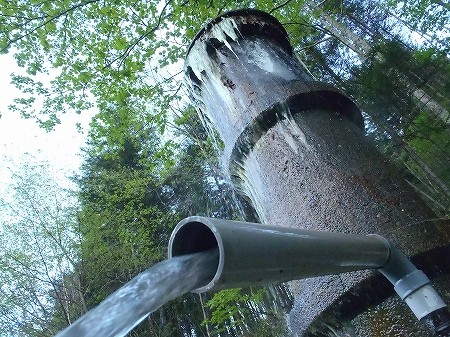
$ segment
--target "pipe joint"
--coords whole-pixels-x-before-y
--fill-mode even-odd
[[[394,285],[394,289],[401,299],[403,300],[409,296],[410,294],[431,282],[427,276],[420,270],[415,270],[415,271],[405,276],[398,281]]]
[[[420,320],[428,315],[433,313],[438,310],[447,307],[447,306],[442,299],[435,289],[429,284],[427,284],[411,292],[409,295],[404,298],[404,300],[416,317]]]
[[[377,270],[381,272],[395,287],[398,283],[399,291],[401,291],[400,297],[401,295],[408,296],[404,292],[409,290],[403,289],[409,285],[413,285],[417,282],[420,283],[422,278],[418,272],[418,270],[410,260],[397,248],[393,244],[393,243],[384,238],[382,239],[387,243],[389,251],[389,256],[384,265],[383,265]],[[379,238],[383,238],[378,235],[371,235]],[[429,281],[427,277],[427,284]],[[411,274],[408,278],[407,276]]]
[[[437,320],[437,315],[447,306],[431,284],[428,277],[420,270],[398,249],[389,241],[378,235],[361,236],[349,234],[325,232],[286,227],[282,227],[201,217],[191,217],[183,220],[175,227],[169,242],[169,257],[193,253],[216,248],[219,252],[216,273],[209,283],[193,291],[198,293],[217,290],[255,285],[334,274],[365,269],[378,269],[394,286],[395,291],[407,304],[418,319]]]
[[[446,305],[434,288],[432,287],[430,279],[420,270],[416,268],[412,262],[398,249],[394,246],[391,242],[387,241],[389,245],[389,257],[385,265],[378,269],[394,286],[394,289],[400,298],[405,301],[416,317],[420,320],[438,310],[446,307]]]

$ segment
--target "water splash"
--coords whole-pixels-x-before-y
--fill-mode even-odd
[[[210,251],[172,258],[159,263],[143,272],[131,280],[124,286],[108,297],[99,305],[80,318],[74,323],[59,333],[54,337],[119,337],[124,336],[151,313],[167,302],[193,289],[203,286],[212,279],[217,268],[218,258],[218,251],[215,249]]]

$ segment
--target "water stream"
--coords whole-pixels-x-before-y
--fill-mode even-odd
[[[210,251],[176,257],[161,262],[143,272],[131,280],[121,288],[109,296],[100,304],[58,334],[54,337],[119,337],[124,336],[151,313],[167,302],[189,291],[203,286],[212,279],[217,268],[218,258],[218,251],[215,249]]]

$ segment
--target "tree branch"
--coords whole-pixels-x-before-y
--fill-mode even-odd
[[[0,51],[0,53],[5,51],[14,43],[30,35],[46,25],[51,22],[72,11],[76,9],[95,2],[100,1],[98,0],[87,0],[71,7],[61,12],[33,28],[25,34],[23,34],[14,39],[8,41],[8,42],[5,47],[3,47]]]
[[[292,1],[293,0],[286,0],[285,2],[275,7],[268,12],[271,14],[275,11],[283,7],[288,4],[288,3]]]
[[[171,16],[172,12],[163,17],[165,11],[168,6],[171,2],[173,0],[168,0],[170,1],[167,1],[162,10],[154,27],[146,32],[142,35],[137,38],[132,44],[127,47],[123,53],[116,57],[102,68],[105,69],[111,67],[111,65],[115,63],[116,61],[121,60],[118,67],[119,68],[121,67],[124,61],[135,47],[145,38],[156,31],[160,26],[163,18],[165,19]]]

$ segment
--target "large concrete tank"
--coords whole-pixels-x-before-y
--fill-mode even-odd
[[[431,277],[436,277],[438,290],[448,284],[450,229],[442,222],[430,220],[436,217],[395,171],[364,135],[364,126],[360,111],[350,99],[334,87],[314,80],[295,58],[285,30],[277,20],[266,13],[254,10],[243,10],[227,13],[213,20],[198,33],[191,45],[186,58],[185,69],[186,82],[193,100],[205,125],[217,131],[224,144],[225,165],[235,188],[253,204],[262,222],[282,226],[291,225],[305,228],[359,234],[377,233],[391,240]],[[290,316],[291,327],[295,335],[321,335],[342,336],[346,334],[384,336],[400,319],[404,336],[422,336],[424,330],[415,321],[405,306],[391,297],[391,286],[374,272],[364,271],[334,276],[319,277],[291,283],[295,298],[295,305]],[[372,327],[375,319],[386,323],[386,327]],[[442,292],[448,301],[449,292]]]

